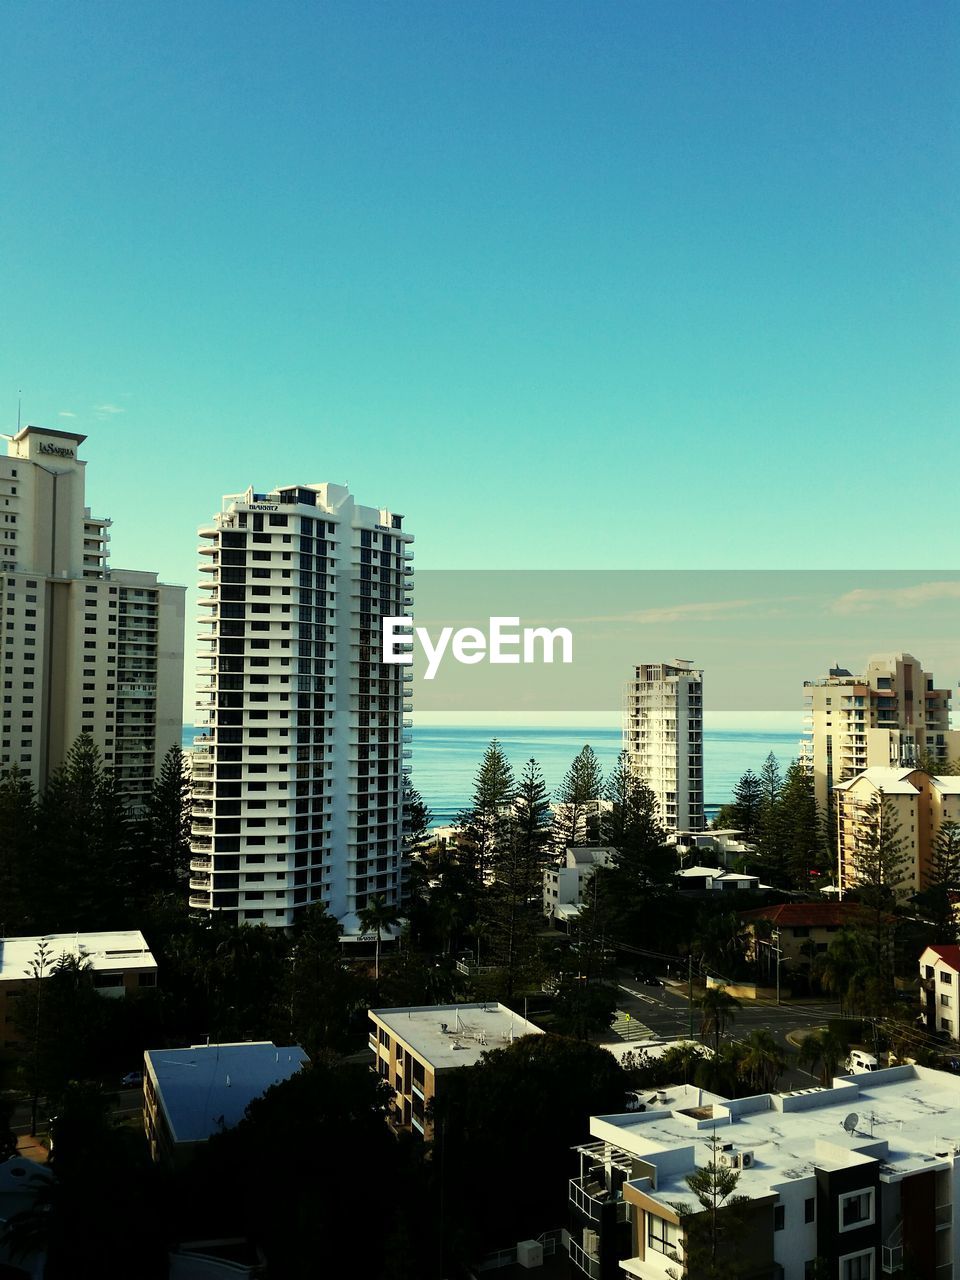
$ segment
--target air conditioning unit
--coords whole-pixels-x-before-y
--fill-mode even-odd
[[[754,1153],[751,1151],[742,1151],[740,1154],[740,1168],[745,1169],[752,1167],[754,1160]]]
[[[741,1153],[731,1151],[720,1153],[718,1162],[721,1167],[735,1169],[741,1168]]]
[[[517,1243],[517,1265],[526,1269],[535,1269],[543,1266],[543,1244],[535,1239],[528,1239]]]

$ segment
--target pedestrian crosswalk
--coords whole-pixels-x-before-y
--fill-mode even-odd
[[[655,1034],[651,1028],[637,1019],[635,1015],[622,1010],[617,1010],[615,1020],[611,1028],[612,1032],[623,1040],[637,1040],[654,1038]]]

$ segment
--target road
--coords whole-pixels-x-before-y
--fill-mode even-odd
[[[641,1048],[644,1039],[688,1037],[690,1029],[690,1009],[684,987],[652,987],[636,982],[627,971],[620,970],[616,980],[620,996],[619,1008],[631,1015],[631,1024],[636,1023],[640,1031],[635,1043]],[[796,1051],[787,1039],[788,1033],[823,1026],[831,1019],[840,1016],[836,1002],[816,1001],[780,1004],[744,1000],[722,1038],[723,1043],[746,1039],[754,1029],[768,1029],[781,1046],[792,1055]],[[808,1087],[818,1082],[815,1076],[792,1065],[782,1076],[781,1087],[786,1089]],[[700,1020],[699,1009],[693,1011],[694,1038],[698,1036]],[[633,1026],[629,1040],[634,1041]]]
[[[143,1092],[141,1088],[115,1090],[106,1095],[108,1100],[108,1114],[116,1120],[125,1120],[135,1115],[141,1115],[143,1110]],[[27,1099],[17,1102],[13,1110],[11,1128],[17,1136],[30,1134],[31,1104]],[[38,1107],[38,1132],[45,1135],[48,1130],[48,1114],[45,1099],[41,1098]]]

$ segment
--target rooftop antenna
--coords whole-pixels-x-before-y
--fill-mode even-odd
[[[22,389],[18,389],[18,406],[17,429],[18,435],[21,428],[21,411]]]

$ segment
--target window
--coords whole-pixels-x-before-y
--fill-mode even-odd
[[[661,1253],[667,1253],[676,1249],[678,1237],[678,1227],[666,1220],[647,1214],[648,1230],[647,1240],[650,1248]]]
[[[952,998],[950,994],[946,993],[940,993],[940,1005],[947,1008],[951,1007],[952,1003]]]
[[[839,1228],[841,1232],[872,1224],[874,1220],[874,1191],[872,1187],[840,1196],[839,1201],[840,1210],[839,1217],[840,1221]]]
[[[939,976],[942,984],[948,985],[952,984],[952,974],[947,971],[941,971]]]
[[[804,1222],[808,1224],[814,1222],[816,1217],[816,1201],[814,1197],[806,1199],[804,1205]]]
[[[774,1205],[774,1230],[779,1231],[784,1229],[785,1221],[785,1206],[781,1204]]]
[[[869,1250],[857,1254],[844,1256],[840,1260],[840,1274],[841,1280],[874,1280],[874,1250]]]

